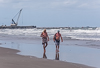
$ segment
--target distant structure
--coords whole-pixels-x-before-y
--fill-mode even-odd
[[[12,21],[12,22],[10,26],[5,26],[7,25],[3,26],[4,25],[0,26],[0,29],[21,29],[32,28],[30,29],[35,28],[37,27],[35,26],[18,26],[18,22],[20,15],[22,11],[22,8],[15,16],[15,18],[18,14],[18,17],[16,23],[13,18]]]
[[[22,9],[17,13],[19,14],[16,22],[12,19],[12,23],[11,26],[17,26],[18,24],[18,22]]]

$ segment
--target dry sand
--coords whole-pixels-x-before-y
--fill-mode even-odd
[[[72,63],[66,62],[55,60],[51,60],[39,58],[27,56],[24,56],[16,54],[16,53],[20,51],[12,49],[4,48],[0,47],[0,68],[94,68],[92,67],[91,67],[79,64]]]

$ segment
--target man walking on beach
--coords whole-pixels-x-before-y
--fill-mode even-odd
[[[46,31],[46,29],[44,29],[44,30],[41,34],[43,47],[44,48],[44,52],[46,52],[46,49],[45,48],[47,47],[49,39],[48,35]]]
[[[61,38],[62,43],[63,41],[63,39],[60,33],[59,32],[61,31],[57,30],[59,31],[54,35],[53,39],[55,43],[56,47],[56,52],[60,52],[59,51],[60,39]]]

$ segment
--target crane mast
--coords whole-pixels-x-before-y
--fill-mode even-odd
[[[18,24],[18,22],[22,9],[17,13],[19,14],[16,22],[12,19],[12,23],[11,26],[17,26]]]

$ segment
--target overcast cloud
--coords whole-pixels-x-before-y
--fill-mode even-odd
[[[100,12],[99,14],[100,10],[99,11],[100,7],[100,0],[0,0],[0,7],[1,11],[0,16],[1,16],[0,18],[0,22],[3,22],[1,23],[0,24],[1,26],[2,24],[3,23],[8,22],[12,17],[13,19],[13,17],[15,13],[16,12],[22,8],[25,10],[23,10],[24,14],[24,24],[27,25],[28,25],[27,22],[34,22],[33,24],[40,26],[52,26],[54,24],[57,26],[65,26],[65,24],[68,26],[96,26],[100,25],[100,24],[98,24],[100,21],[99,16],[100,18]],[[49,25],[46,23],[50,23]],[[40,23],[41,21],[42,23],[42,24]],[[59,23],[63,22],[62,23],[62,24]],[[33,23],[28,23],[31,24]],[[10,24],[9,22],[8,24]],[[4,14],[6,15],[3,15]]]
[[[50,1],[46,0],[0,0],[0,7],[3,8],[1,7],[5,8],[9,7],[14,8],[20,8],[21,7],[26,8],[37,9],[46,8],[44,9],[49,8],[57,9],[66,8],[70,8],[68,7],[80,9],[81,8],[86,9],[84,8],[89,9],[96,9],[100,8],[100,0],[48,0]]]

